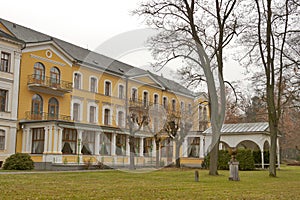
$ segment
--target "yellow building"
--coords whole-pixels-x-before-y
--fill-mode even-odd
[[[19,128],[17,133],[16,152],[29,153],[37,165],[41,164],[49,166],[57,164],[93,162],[101,161],[108,165],[117,166],[124,166],[129,164],[129,137],[130,133],[127,118],[130,117],[136,123],[140,113],[133,114],[131,108],[136,107],[151,109],[155,114],[148,114],[148,124],[144,124],[139,131],[136,131],[134,142],[135,163],[142,166],[150,164],[154,161],[156,145],[154,139],[153,134],[162,128],[162,119],[157,114],[161,112],[154,110],[160,108],[165,113],[175,113],[187,116],[193,124],[190,137],[195,139],[186,138],[180,156],[189,157],[189,144],[198,145],[198,153],[191,155],[200,159],[200,141],[199,130],[202,131],[208,124],[206,107],[202,105],[203,110],[195,112],[203,102],[207,102],[206,95],[198,97],[181,85],[175,82],[154,74],[66,42],[2,19],[0,19],[0,25],[12,36],[24,41],[26,45],[22,48],[22,55],[20,69],[20,79],[18,109]],[[171,140],[163,140],[160,147],[160,158],[167,164],[174,161],[174,152],[175,146]],[[207,117],[199,119],[199,114]],[[135,125],[134,129],[138,129],[138,125]],[[199,128],[201,120],[202,129]]]

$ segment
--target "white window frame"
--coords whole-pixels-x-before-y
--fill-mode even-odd
[[[118,127],[123,128],[126,126],[126,122],[125,109],[117,109],[116,112],[116,116],[117,114],[116,119],[116,123]],[[119,119],[119,113],[120,111],[123,112],[123,119],[122,126],[120,126]]]
[[[94,102],[88,102],[87,107],[87,122],[90,123],[94,123],[92,124],[97,123],[98,123],[98,112],[99,114],[98,109],[98,105]],[[96,108],[95,112],[95,116],[93,117],[95,117],[95,121],[94,122],[90,122],[90,107],[92,106]]]
[[[158,99],[157,104],[160,104],[159,95],[160,94],[154,93],[153,96],[153,104],[155,104],[155,96],[156,94],[158,98],[156,99]]]
[[[79,110],[79,121],[82,121],[83,119],[83,102],[79,99],[72,99],[71,104],[71,111],[70,115],[72,120],[74,119],[73,112],[73,105],[76,103],[80,105]]]
[[[91,92],[98,93],[98,78],[95,76],[90,76],[89,81],[89,91]],[[92,82],[91,80],[92,80],[93,77],[96,81],[95,86],[95,91],[92,91],[91,88],[92,84],[91,86]]]
[[[104,121],[105,123],[105,109],[109,109],[110,111],[110,115],[108,121],[109,119],[108,124],[108,125],[112,125],[112,123],[113,109],[109,106],[103,106],[102,109],[102,124],[105,125]]]
[[[168,98],[167,96],[163,96],[162,101],[162,106],[166,109],[170,108],[169,107],[169,103]],[[164,103],[164,99],[166,99],[166,108],[164,104]]]
[[[150,94],[148,90],[143,90],[142,97],[142,102],[144,106],[144,97],[146,92],[147,94],[147,101],[146,99],[147,103],[146,101],[146,106],[148,106],[150,101]]]
[[[83,89],[83,74],[82,73],[78,71],[74,71],[73,74],[73,88],[76,89],[75,86],[75,80],[74,82],[75,78],[75,74],[79,74],[81,78],[80,80],[80,84],[78,89]]]
[[[125,88],[124,84],[118,84],[118,98],[123,99],[125,98]],[[123,86],[123,93],[122,98],[120,98],[120,86]]]
[[[136,91],[136,99],[134,100],[138,101],[138,91],[137,87],[131,87],[130,95],[130,99],[133,100],[132,98],[133,90],[134,88]]]
[[[107,96],[106,93],[106,82],[109,82],[110,84],[109,92],[108,96],[112,96],[112,81],[111,81],[107,79],[105,80],[104,81],[104,88],[103,92],[104,90],[104,95]]]
[[[7,140],[6,142],[7,138],[6,134],[7,136],[6,132],[8,132],[4,129],[0,128],[0,135],[1,133],[2,131],[3,133],[3,135],[1,135],[0,136],[4,136],[4,143],[3,147],[5,148],[1,149],[0,150],[1,151],[7,150],[6,149]]]

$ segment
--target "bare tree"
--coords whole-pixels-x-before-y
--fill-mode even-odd
[[[259,74],[264,76],[262,88],[267,104],[268,118],[271,138],[270,153],[270,159],[269,176],[276,177],[276,156],[278,149],[276,149],[279,130],[279,121],[283,110],[286,103],[293,99],[297,98],[297,94],[299,90],[299,74],[300,54],[299,43],[300,39],[299,18],[299,2],[292,0],[255,0],[255,3],[249,2],[248,12],[245,24],[247,26],[241,38],[240,42],[246,46],[247,52],[244,58],[247,60],[247,65],[255,65],[263,67],[265,73]]]
[[[154,58],[159,61],[155,64],[163,68],[168,63],[179,58],[183,59],[191,66],[197,66],[193,70],[189,67],[184,71],[193,72],[186,77],[190,80],[190,84],[205,80],[207,83],[210,105],[210,110],[211,122],[213,133],[210,155],[210,175],[217,175],[218,147],[220,136],[220,131],[224,120],[225,110],[225,98],[223,76],[223,48],[228,45],[235,33],[236,23],[231,17],[232,12],[236,4],[237,0],[220,1],[216,0],[214,4],[215,8],[213,12],[207,1],[197,0],[151,0],[145,3],[142,3],[138,9],[133,13],[145,17],[147,24],[162,31],[150,40],[150,44],[153,51]],[[212,30],[214,36],[210,37],[213,43],[209,42],[206,36]],[[216,58],[217,65],[211,65],[212,58]],[[212,16],[207,20],[203,14],[205,12]],[[218,96],[217,86],[220,87],[220,93]],[[206,26],[207,24],[212,24],[208,29]],[[217,70],[213,71],[215,68],[211,66],[216,66]],[[212,21],[217,23],[210,23]]]

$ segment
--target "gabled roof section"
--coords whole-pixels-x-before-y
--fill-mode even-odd
[[[157,83],[167,90],[171,92],[177,93],[193,97],[193,92],[192,92],[178,83],[174,81],[165,78],[139,68],[137,68],[127,64],[108,57],[81,47],[75,45],[65,41],[61,40],[31,29],[8,21],[0,18],[0,22],[17,38],[27,43],[40,43],[49,41],[53,41],[63,50],[76,61],[81,64],[83,64],[109,72],[113,73],[120,76],[124,76],[133,77],[143,75],[151,77]]]
[[[268,131],[269,126],[268,122],[259,122],[255,123],[247,123],[229,124],[223,124],[221,131],[221,134],[232,134],[249,133],[253,133],[257,132],[259,133]],[[212,134],[212,129],[211,127],[209,128],[202,133]]]
[[[154,86],[159,87],[162,89],[165,89],[164,85],[155,78],[153,77],[151,73],[148,72],[150,71],[146,71],[142,70],[145,71],[139,74],[134,75],[129,78],[132,80],[134,80],[139,82],[146,83],[146,84]],[[139,72],[137,71],[136,71],[137,73]]]

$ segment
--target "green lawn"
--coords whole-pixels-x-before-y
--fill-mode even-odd
[[[208,175],[208,171],[204,170],[199,170],[200,179],[199,183],[194,181],[194,170],[166,169],[144,173],[133,173],[118,171],[67,172],[44,173],[22,174],[0,174],[0,199],[202,199],[250,199],[300,199],[300,167],[283,167],[278,173],[278,178],[272,178],[268,177],[268,171],[252,171],[240,172],[241,181],[237,182],[228,181],[229,171],[219,171],[220,176],[213,177]]]

